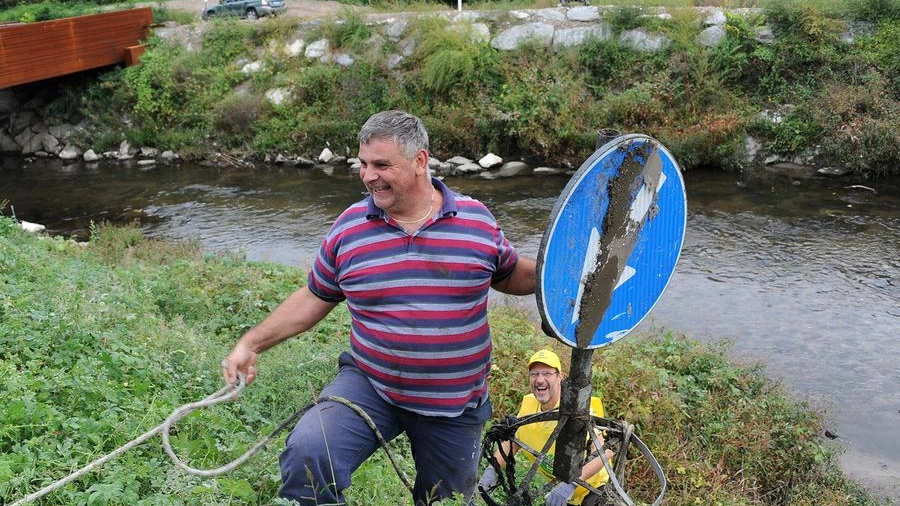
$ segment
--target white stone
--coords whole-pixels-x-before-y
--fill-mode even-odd
[[[567,9],[566,16],[570,21],[576,21],[585,22],[596,21],[600,19],[600,15],[598,7],[594,6],[578,6]]]
[[[385,35],[390,39],[396,41],[400,40],[408,25],[408,20],[404,18],[389,25],[386,31]]]
[[[305,41],[301,39],[296,40],[292,41],[285,46],[285,52],[288,56],[295,57],[300,55],[303,50],[305,45]]]
[[[535,15],[539,18],[543,20],[560,23],[566,21],[566,15],[558,9],[545,8],[537,11]]]
[[[493,174],[497,178],[513,177],[526,175],[531,171],[531,167],[526,163],[518,160],[506,162],[502,165],[499,170]]]
[[[652,52],[657,51],[668,45],[669,39],[661,35],[657,35],[651,34],[642,29],[635,29],[625,31],[620,35],[619,40],[622,44],[637,50],[645,52]]]
[[[538,167],[533,170],[533,176],[546,176],[562,174],[566,173],[567,171],[563,169],[547,167]]]
[[[454,172],[461,174],[465,174],[480,173],[483,169],[480,164],[472,163],[466,163],[455,167]]]
[[[282,88],[277,88],[268,90],[264,93],[265,98],[275,105],[280,105],[284,103],[290,96],[290,91],[286,89]]]
[[[762,146],[756,139],[748,135],[745,139],[745,151],[747,160],[753,160],[758,155],[760,150]]]
[[[71,134],[75,129],[71,124],[65,123],[66,124],[49,126],[48,131],[51,135],[55,137],[61,141],[66,141]]]
[[[327,39],[321,39],[311,43],[306,47],[305,54],[306,58],[317,59],[323,57],[329,51],[330,47],[329,43]]]
[[[590,38],[594,38],[602,41],[610,38],[612,34],[611,28],[607,25],[603,24],[597,24],[589,26],[580,26],[568,28],[564,28],[556,30],[553,38],[553,47],[567,47],[582,44]]]
[[[250,75],[258,72],[262,69],[263,65],[260,61],[255,61],[246,64],[242,67],[241,72],[245,75]]]
[[[468,36],[471,41],[475,43],[484,43],[490,40],[490,29],[485,23],[475,23],[471,24],[467,24],[453,25],[453,29],[459,33]]]
[[[58,157],[63,160],[74,160],[81,156],[82,152],[78,147],[71,144],[67,143],[63,149],[59,153]]]
[[[494,167],[503,163],[503,159],[497,155],[493,153],[489,153],[480,159],[478,162],[479,165],[484,168],[490,168]]]
[[[722,25],[714,25],[706,28],[699,33],[697,39],[699,45],[706,47],[713,47],[718,45],[725,36],[725,31]]]
[[[548,24],[536,22],[512,27],[505,30],[498,34],[491,42],[491,46],[499,50],[511,50],[515,49],[523,42],[527,40],[533,40],[548,47],[552,42],[554,31],[554,27]]]
[[[708,26],[717,25],[724,25],[727,21],[726,17],[724,13],[721,9],[715,8],[710,14],[704,21],[704,24]]]
[[[324,148],[318,157],[318,161],[322,163],[327,163],[331,161],[335,156],[333,152],[328,148]]]
[[[22,154],[32,154],[42,150],[43,148],[43,138],[50,135],[45,133],[46,134],[39,134],[28,137],[26,141],[22,145]]]
[[[446,162],[454,166],[457,166],[472,163],[472,160],[462,156],[457,155],[446,160]]]
[[[20,227],[27,232],[36,233],[42,232],[47,228],[43,225],[29,222],[25,221],[20,221]]]
[[[757,27],[755,30],[754,40],[762,44],[770,44],[774,42],[775,38],[774,33],[771,27],[765,26]]]
[[[346,53],[340,53],[335,56],[334,61],[339,65],[343,67],[348,67],[350,66],[355,62],[352,56]]]
[[[453,18],[454,23],[466,22],[473,22],[480,18],[480,14],[475,11],[466,11],[456,14]]]
[[[55,137],[48,133],[46,133],[41,135],[41,145],[43,148],[43,150],[49,153],[56,154],[60,152],[61,148],[59,140]]]
[[[817,170],[817,173],[827,176],[836,176],[838,177],[846,175],[851,171],[847,168],[835,167],[824,167]]]

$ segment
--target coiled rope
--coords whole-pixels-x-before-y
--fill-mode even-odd
[[[346,399],[338,396],[323,396],[297,410],[284,420],[268,435],[263,438],[239,457],[225,465],[212,469],[198,469],[185,464],[175,453],[170,445],[169,434],[172,427],[180,420],[195,410],[236,399],[245,387],[245,377],[239,374],[239,382],[234,385],[228,385],[199,401],[186,404],[174,410],[163,423],[141,435],[110,453],[93,461],[67,476],[9,505],[18,506],[30,503],[74,481],[127,451],[145,442],[156,434],[161,433],[162,444],[167,454],[176,466],[188,473],[205,477],[211,477],[221,475],[231,471],[242,465],[276,437],[281,432],[295,424],[303,414],[314,406],[323,402],[336,402],[348,407],[361,417],[369,426],[386,453],[394,468],[408,490],[412,491],[412,484],[395,459],[382,435],[373,421],[363,409]]]

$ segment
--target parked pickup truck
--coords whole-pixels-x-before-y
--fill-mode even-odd
[[[284,0],[220,0],[219,3],[209,6],[205,6],[201,13],[201,17],[205,20],[218,16],[230,15],[244,17],[251,19],[256,19],[262,16],[276,15],[288,9]]]

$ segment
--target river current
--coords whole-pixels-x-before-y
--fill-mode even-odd
[[[783,383],[797,397],[826,412],[827,428],[839,437],[834,442],[845,449],[840,462],[847,473],[882,496],[900,505],[900,184],[895,182],[793,177],[766,173],[740,174],[698,170],[684,175],[688,197],[688,224],[683,250],[675,273],[665,293],[640,328],[666,328],[703,340],[729,340],[734,360],[765,364],[767,375]],[[19,219],[46,225],[50,233],[84,237],[91,222],[140,220],[146,235],[176,240],[195,239],[207,250],[243,252],[248,258],[308,267],[323,235],[340,210],[363,197],[363,186],[357,177],[336,169],[332,175],[321,170],[278,167],[247,170],[220,167],[92,165],[0,158],[0,202],[7,200]],[[445,178],[449,187],[482,200],[492,209],[512,242],[526,255],[536,256],[549,212],[568,180],[564,175],[490,180]]]

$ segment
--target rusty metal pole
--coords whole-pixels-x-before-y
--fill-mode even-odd
[[[573,176],[553,208],[536,263],[538,285],[535,292],[544,333],[572,347],[569,375],[563,382],[555,438],[553,474],[555,479],[570,483],[578,478],[587,457],[588,436],[593,424],[590,412],[592,388],[592,358],[594,349],[608,345],[625,336],[648,314],[668,283],[681,250],[686,222],[685,191],[679,168],[665,148],[652,138],[638,134],[623,136],[613,128],[596,131],[596,151]],[[661,468],[653,458],[662,491],[653,506],[661,502],[665,488],[665,478]],[[652,454],[632,433],[627,440],[639,445],[652,460]],[[625,502],[631,503],[617,481],[612,480]],[[605,322],[608,311],[613,316]]]
[[[560,404],[560,423],[564,423],[556,443],[554,462],[554,475],[560,480],[571,482],[579,476],[584,463],[585,449],[590,423],[590,400],[592,392],[592,361],[593,349],[587,349],[579,342],[579,346],[572,349],[569,376],[563,381]],[[589,341],[598,327],[609,304],[614,285],[619,275],[617,262],[610,262],[609,247],[601,249],[598,259],[598,266],[613,266],[615,271],[605,276],[593,277],[589,280],[585,280],[585,300],[590,302],[589,312],[601,317],[584,318],[575,331],[579,340]],[[597,131],[596,145],[597,149],[621,136],[620,132],[613,129],[605,128]],[[626,216],[623,209],[612,209],[612,217],[619,222],[625,223]],[[624,230],[612,230],[620,236],[627,235]],[[628,202],[617,202],[621,207]]]
[[[608,128],[604,128],[597,131],[597,135],[595,143],[595,149],[599,149],[605,144],[621,136],[621,132],[615,129]]]
[[[590,400],[592,393],[592,361],[593,349],[572,348],[569,376],[563,381],[560,404],[560,420],[565,420],[565,424],[556,442],[554,462],[554,475],[561,480],[571,482],[579,477],[584,461],[584,452],[590,420]]]

